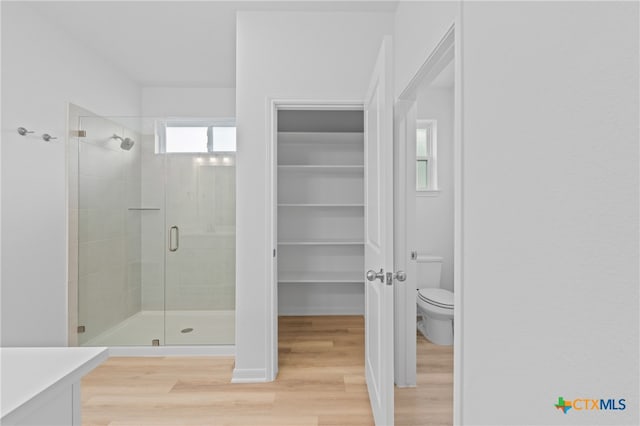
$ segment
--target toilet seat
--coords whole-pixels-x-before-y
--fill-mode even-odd
[[[424,288],[418,290],[418,298],[422,301],[433,306],[440,307],[438,308],[453,310],[454,306],[454,300],[453,293],[447,290],[439,288]]]
[[[423,288],[417,290],[416,300],[418,313],[421,318],[417,324],[418,330],[431,342],[438,345],[453,345],[453,339],[454,296],[452,292],[441,288]]]

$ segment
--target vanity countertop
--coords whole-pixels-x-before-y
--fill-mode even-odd
[[[0,348],[0,360],[1,404],[0,419],[4,421],[20,416],[23,411],[30,410],[40,397],[45,397],[47,393],[52,392],[79,381],[81,377],[92,370],[108,358],[108,349],[103,347],[70,347],[34,348]]]

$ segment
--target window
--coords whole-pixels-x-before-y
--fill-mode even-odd
[[[437,126],[436,120],[417,120],[416,135],[416,190],[420,192],[438,191],[437,180]]]
[[[161,153],[203,153],[236,152],[236,132],[235,121],[231,119],[184,120],[174,120],[160,121],[156,123],[156,152]]]

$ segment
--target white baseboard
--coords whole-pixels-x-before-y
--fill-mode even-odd
[[[231,383],[259,383],[268,382],[266,375],[266,369],[242,369],[234,368]]]
[[[416,383],[403,383],[401,384],[395,383],[395,386],[398,388],[415,388],[417,387]]]
[[[143,357],[166,356],[235,356],[235,345],[221,345],[217,346],[129,346],[115,346],[109,347],[109,356],[116,357]]]

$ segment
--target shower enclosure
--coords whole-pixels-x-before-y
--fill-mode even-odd
[[[99,117],[86,112],[78,116],[77,128],[70,144],[70,193],[75,189],[77,197],[70,197],[70,224],[77,223],[77,271],[70,270],[70,275],[77,272],[77,345],[84,346],[228,345],[234,343],[235,297],[235,129],[229,120],[170,120],[154,118]]]

